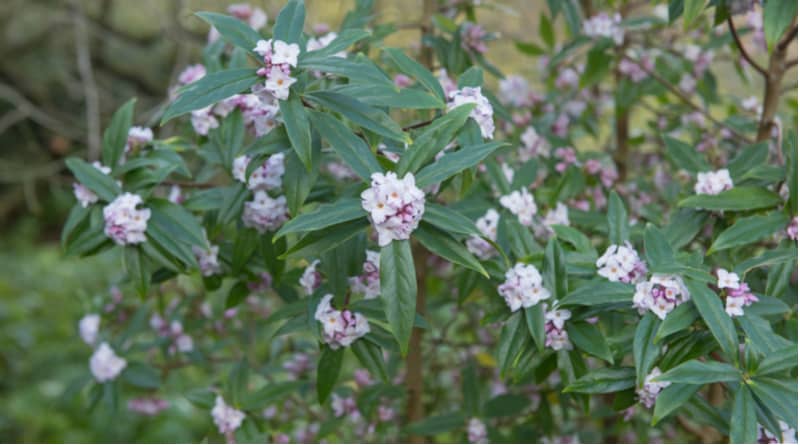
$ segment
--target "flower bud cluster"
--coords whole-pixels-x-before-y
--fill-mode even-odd
[[[705,172],[701,172],[697,174],[697,181],[694,188],[696,194],[716,195],[726,190],[733,188],[733,183],[729,172],[726,168],[721,170]]]
[[[633,298],[633,307],[638,309],[641,315],[648,310],[652,311],[658,317],[663,320],[667,314],[681,304],[689,300],[690,296],[688,291],[681,277],[674,275],[668,275],[654,274],[649,281],[639,282],[636,286],[636,291]]]
[[[263,58],[264,67],[260,68],[257,72],[258,75],[266,78],[264,85],[264,90],[279,100],[284,100],[288,99],[290,86],[298,80],[291,76],[291,68],[297,66],[297,62],[300,51],[299,45],[295,43],[289,43],[279,40],[269,40],[259,40],[254,50],[258,54]]]
[[[274,190],[282,187],[282,178],[285,172],[284,162],[285,156],[283,153],[276,153],[268,158],[264,163],[253,171],[248,180],[246,177],[246,170],[251,160],[250,156],[245,155],[237,157],[233,162],[232,174],[235,179],[246,184],[250,190]]]
[[[595,262],[598,269],[598,274],[612,282],[637,283],[643,279],[647,272],[647,266],[640,258],[638,254],[632,247],[627,241],[624,245],[610,245],[602,256]]]
[[[333,349],[350,346],[354,341],[370,332],[368,321],[362,314],[353,312],[347,309],[340,311],[335,309],[331,306],[332,294],[328,294],[323,297],[318,306],[315,313],[315,319],[321,322],[323,330],[323,341]]]
[[[565,322],[571,318],[571,311],[564,309],[554,309],[545,312],[545,346],[557,351],[560,350],[568,350],[572,349],[572,345],[569,339],[565,326]]]
[[[448,111],[465,104],[470,103],[476,103],[475,107],[470,113],[469,117],[473,118],[480,127],[482,137],[485,139],[493,139],[495,128],[493,117],[493,109],[488,99],[481,93],[481,87],[465,87],[454,91],[449,94]]]
[[[393,171],[386,173],[372,173],[371,187],[361,193],[362,206],[369,214],[369,218],[378,236],[378,244],[382,247],[388,245],[393,240],[404,240],[409,238],[411,234],[417,227],[424,211],[425,207],[424,193],[415,184],[414,176],[409,172],[400,180]]]
[[[505,300],[513,313],[521,308],[529,308],[541,301],[550,298],[550,291],[543,287],[542,278],[541,274],[535,266],[518,263],[512,268],[505,273],[506,281],[498,286],[498,292]]]
[[[497,231],[500,215],[494,208],[489,208],[485,215],[479,218],[476,222],[476,226],[481,233],[487,238],[493,241],[497,240]],[[487,260],[497,254],[495,247],[480,236],[473,235],[465,242],[468,250],[482,260]]]
[[[363,274],[349,278],[350,287],[353,292],[363,294],[365,299],[372,299],[377,298],[380,294],[380,253],[376,251],[366,250],[366,259],[362,266]]]
[[[105,223],[105,234],[117,244],[121,245],[141,243],[146,241],[145,232],[147,228],[147,222],[152,214],[148,208],[137,209],[137,206],[143,203],[142,198],[136,194],[124,193],[102,209]]]

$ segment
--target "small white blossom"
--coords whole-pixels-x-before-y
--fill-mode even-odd
[[[244,211],[242,216],[245,227],[255,228],[260,234],[278,229],[287,219],[288,212],[285,195],[273,199],[264,190],[259,190],[255,192],[253,200],[245,203]]]
[[[363,272],[361,275],[349,278],[349,282],[353,292],[363,294],[365,299],[372,299],[377,298],[380,294],[380,253],[376,251],[366,250],[366,259],[362,267]]]
[[[236,409],[231,406],[227,405],[222,397],[218,395],[216,398],[214,407],[211,411],[211,415],[220,433],[224,435],[229,435],[236,431],[241,425],[246,416],[244,412]]]
[[[533,218],[536,214],[538,209],[531,194],[526,188],[522,188],[500,198],[500,204],[516,216],[521,224],[525,226],[533,226]]]
[[[89,362],[91,372],[97,381],[101,383],[115,379],[123,370],[127,365],[126,360],[116,355],[111,347],[107,343],[102,342],[92,355]]]
[[[598,274],[613,282],[636,283],[643,279],[647,271],[645,263],[640,258],[635,250],[627,242],[623,245],[610,245],[602,256],[595,262],[598,269]]]
[[[378,235],[378,242],[381,247],[388,245],[392,240],[404,240],[409,238],[411,234],[417,227],[424,211],[425,207],[424,193],[416,187],[414,176],[409,172],[400,180],[393,171],[386,173],[373,173],[370,187],[361,193],[362,206],[369,214],[369,218]]]
[[[518,107],[526,107],[531,105],[530,95],[530,88],[528,82],[524,77],[517,75],[510,75],[504,79],[500,79],[498,95],[501,103]]]
[[[643,386],[636,391],[640,403],[647,408],[651,408],[655,404],[658,394],[671,383],[652,380],[662,374],[659,368],[655,367],[646,377]]]
[[[97,341],[101,319],[100,315],[96,314],[86,314],[79,322],[79,332],[82,340],[89,345],[93,345]]]
[[[621,25],[621,17],[619,13],[614,14],[612,18],[603,12],[584,21],[583,26],[583,33],[590,37],[597,38],[606,37],[611,39],[618,45],[622,45],[624,38],[624,30]]]
[[[493,241],[497,240],[497,231],[500,215],[494,208],[489,208],[485,215],[479,218],[476,222],[476,226],[481,233],[487,238]],[[486,260],[497,254],[494,247],[487,241],[480,237],[474,235],[465,242],[468,250],[482,260]]]
[[[294,43],[289,44],[279,40],[273,40],[272,64],[287,64],[293,67],[297,66],[298,57],[300,53],[300,48],[298,44]]]
[[[530,126],[521,134],[520,140],[522,145],[519,149],[519,159],[522,163],[538,157],[549,157],[551,148],[549,143],[546,138],[538,134],[534,127]]]
[[[489,101],[481,92],[481,87],[465,87],[450,93],[448,104],[448,111],[459,106],[469,103],[476,103],[475,107],[470,113],[469,117],[473,118],[480,127],[483,139],[493,139],[493,136],[495,128],[493,118],[493,109]]]
[[[683,281],[679,276],[654,274],[649,281],[644,281],[637,284],[635,293],[633,299],[633,307],[638,309],[641,314],[648,309],[663,320],[669,312],[673,310],[679,305],[689,300],[690,295]]]
[[[560,350],[568,350],[572,349],[572,345],[569,339],[565,326],[565,322],[571,318],[571,311],[564,309],[553,309],[545,312],[545,346],[557,351]]]
[[[202,275],[208,277],[220,273],[221,269],[218,258],[219,246],[210,244],[208,244],[208,247],[192,246],[193,253],[198,262],[199,267]]]
[[[280,188],[282,184],[282,178],[285,172],[284,159],[285,157],[283,153],[278,153],[271,156],[260,166],[254,170],[247,181],[248,188],[251,190],[272,190]],[[232,173],[235,179],[241,182],[245,182],[246,171],[251,158],[248,156],[244,155],[236,158],[233,162]]]
[[[542,278],[538,270],[535,266],[518,263],[512,268],[505,273],[506,281],[498,286],[498,292],[505,300],[511,311],[514,312],[522,308],[526,308],[531,307],[543,300],[550,298],[550,291],[543,287]]]
[[[148,208],[137,209],[137,206],[143,203],[142,198],[137,195],[129,193],[124,193],[118,197],[108,205],[104,207],[103,212],[105,223],[105,234],[117,244],[122,245],[140,243],[146,241],[145,233],[151,213]]]
[[[129,129],[125,151],[127,152],[134,148],[140,147],[153,141],[154,137],[153,132],[150,128],[137,126],[133,126]]]
[[[215,129],[219,127],[219,122],[212,112],[212,106],[208,106],[191,112],[191,123],[195,132],[199,135],[206,137],[211,129]]]
[[[560,225],[569,226],[568,208],[562,202],[558,202],[555,209],[550,209],[546,214],[543,223],[547,226]]]
[[[726,190],[733,188],[733,182],[729,172],[726,168],[721,170],[705,172],[701,172],[697,174],[697,181],[694,188],[696,194],[716,195]]]
[[[264,85],[267,90],[280,100],[284,100],[288,99],[290,88],[296,81],[296,79],[287,74],[281,69],[273,67],[270,71],[267,79]]]
[[[486,427],[484,423],[480,420],[476,418],[471,418],[468,423],[467,430],[468,439],[469,443],[480,444],[488,443],[488,436]]]
[[[73,183],[74,195],[83,208],[85,208],[92,204],[96,203],[99,199],[97,195],[92,191],[90,189],[79,183]],[[99,171],[107,175],[111,173],[111,168],[104,166],[95,160],[92,164],[92,166]]]
[[[736,273],[730,272],[721,268],[717,270],[718,283],[717,287],[721,289],[729,288],[732,289],[738,289],[740,285],[740,278]]]
[[[322,280],[322,276],[316,269],[320,262],[319,260],[315,260],[307,266],[299,280],[299,283],[303,289],[306,295],[311,295],[320,285]]]
[[[338,311],[332,308],[331,303],[334,295],[328,294],[323,297],[318,306],[315,313],[315,319],[321,322],[323,330],[323,340],[333,349],[350,346],[354,341],[370,332],[368,321],[362,314],[353,312],[349,310]]]

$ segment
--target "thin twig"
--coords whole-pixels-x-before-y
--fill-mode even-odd
[[[91,53],[86,20],[79,0],[71,0],[73,18],[75,25],[75,42],[78,68],[83,86],[85,98],[87,127],[88,157],[91,161],[99,158],[101,150],[99,96],[92,69]]]
[[[74,140],[81,139],[83,133],[72,125],[61,121],[55,118],[35,105],[22,94],[10,86],[0,82],[0,99],[14,105],[16,111],[23,113],[29,118],[38,124],[54,132]]]
[[[744,47],[741,41],[733,23],[732,17],[728,17],[727,21],[729,29],[740,52],[747,62],[755,69],[761,74],[766,77],[768,74],[765,68],[762,67],[753,59],[751,57]]]
[[[421,128],[428,125],[432,123],[432,122],[434,120],[430,119],[425,121],[415,123],[405,127],[403,127],[403,131],[406,131],[414,129]]]

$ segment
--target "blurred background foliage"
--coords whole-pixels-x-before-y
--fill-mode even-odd
[[[169,415],[114,423],[103,415],[87,416],[82,402],[70,389],[70,381],[85,375],[90,350],[77,339],[76,324],[91,300],[105,295],[120,272],[119,259],[107,255],[90,259],[63,259],[57,238],[67,210],[73,203],[71,180],[62,162],[67,155],[85,156],[115,109],[132,95],[138,98],[136,124],[153,126],[166,100],[168,87],[185,66],[198,60],[209,29],[192,13],[201,10],[224,11],[231,0],[4,0],[0,2],[0,216],[0,439],[4,442],[189,442],[208,426],[208,419],[177,396]],[[498,0],[479,10],[479,22],[500,38],[491,44],[488,59],[507,73],[519,73],[532,80],[537,78],[537,60],[518,54],[513,41],[536,41],[540,13],[547,7],[543,0]],[[422,0],[378,0],[378,22],[395,22],[400,30],[386,41],[389,45],[413,48],[420,41],[416,25],[421,20]],[[327,23],[335,30],[353,0],[306,0],[310,24]],[[272,20],[284,2],[280,0],[254,0],[250,3],[262,7]],[[729,85],[740,85],[741,80],[730,71],[719,80],[722,92]],[[751,86],[754,92],[760,89],[756,79]],[[645,0],[642,7],[653,7]]]

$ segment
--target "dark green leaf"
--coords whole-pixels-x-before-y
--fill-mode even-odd
[[[66,165],[75,176],[80,183],[95,193],[99,198],[109,202],[113,201],[122,191],[120,187],[112,177],[103,173],[90,164],[78,158],[71,157],[65,161]]]
[[[421,169],[416,175],[416,185],[423,188],[443,181],[464,170],[475,166],[497,149],[509,144],[502,142],[490,142],[487,143],[462,147],[458,151],[447,153],[437,161]]]
[[[570,341],[574,343],[576,347],[589,354],[593,355],[613,364],[614,360],[605,338],[600,330],[595,325],[584,322],[567,322],[566,327]]]
[[[256,74],[256,69],[250,68],[237,68],[211,73],[198,80],[182,88],[177,99],[171,103],[164,112],[161,121],[162,125],[173,118],[198,109],[204,108],[232,96],[249,90],[249,88],[263,79]]]
[[[741,384],[738,388],[734,396],[733,408],[731,412],[730,425],[730,443],[756,443],[758,438],[758,423],[756,413],[756,403],[750,390],[747,385]]]
[[[287,133],[293,149],[309,173],[313,165],[312,155],[313,156],[312,144],[309,120],[304,106],[298,94],[293,92],[288,99],[279,101],[280,110],[283,118]]]
[[[345,348],[340,348],[335,350],[325,345],[322,349],[317,368],[317,390],[318,400],[320,404],[325,403],[336,383],[341,369]]]
[[[741,380],[742,376],[739,370],[733,366],[724,362],[708,361],[702,362],[698,360],[690,360],[679,365],[654,378],[655,381],[701,385],[716,382],[736,382]]]
[[[311,211],[297,216],[283,225],[279,231],[275,234],[274,239],[277,239],[291,233],[306,232],[311,232],[320,230],[341,223],[365,217],[366,213],[362,207],[360,200],[353,198],[343,198],[336,202],[329,204],[323,204]]]
[[[396,240],[381,248],[380,273],[381,297],[384,303],[384,307],[391,330],[398,342],[403,356],[407,353],[413,325],[416,314],[416,306],[417,288],[415,266],[409,241]]]
[[[782,200],[777,194],[763,188],[750,186],[740,186],[720,193],[716,195],[707,195],[701,194],[691,196],[682,200],[677,204],[681,207],[696,208],[710,210],[724,210],[733,211],[754,210],[773,207],[781,204]]]
[[[637,386],[641,386],[644,382],[646,377],[660,354],[661,345],[655,342],[655,336],[659,326],[659,320],[651,312],[647,312],[638,323],[634,336],[633,343],[633,354],[637,380]]]
[[[636,380],[636,373],[634,369],[629,367],[623,368],[603,368],[594,370],[571,383],[564,390],[564,392],[570,392],[592,394],[598,394],[618,392],[635,386]]]
[[[223,38],[228,42],[252,54],[259,40],[262,40],[262,36],[240,19],[231,16],[210,12],[199,12],[195,14],[216,29]]]
[[[708,250],[707,254],[748,244],[753,243],[774,233],[783,229],[789,221],[789,217],[782,212],[777,211],[764,215],[758,215],[739,219],[731,226],[718,235]]]
[[[672,383],[658,394],[655,405],[654,412],[651,424],[654,426],[667,416],[676,410],[684,406],[687,401],[700,389],[701,385],[676,383]]]
[[[273,38],[290,43],[300,43],[302,34],[306,11],[303,0],[289,0],[287,4],[282,8],[277,17],[273,31]]]
[[[731,319],[725,311],[719,297],[704,284],[691,280],[687,280],[686,284],[692,299],[698,311],[708,327],[712,334],[720,345],[727,358],[736,363],[738,363],[739,344],[735,328]]]
[[[629,228],[630,224],[628,218],[628,214],[622,201],[616,191],[612,191],[609,197],[607,218],[609,230],[609,240],[611,244],[622,245],[628,240],[629,234]]]
[[[480,273],[488,279],[489,275],[478,260],[469,252],[465,246],[454,239],[447,233],[426,223],[422,223],[413,234],[414,238],[420,242],[427,250],[451,262],[476,271]]]
[[[351,96],[329,91],[318,91],[305,94],[309,100],[342,115],[356,125],[389,139],[404,143],[411,143],[410,138],[405,134],[400,126],[381,110],[363,103]]]
[[[112,117],[110,122],[103,135],[102,159],[103,164],[113,169],[116,167],[124,152],[127,144],[128,134],[133,121],[133,116],[136,99],[132,98],[117,110]]]
[[[340,121],[327,114],[318,112],[311,112],[310,116],[314,127],[353,171],[365,181],[370,181],[371,174],[377,172],[383,172],[383,170],[372,152],[363,139],[359,138]]]
[[[623,283],[603,280],[592,282],[575,290],[570,293],[560,301],[560,305],[574,305],[591,306],[607,304],[626,303],[631,303],[635,290],[634,285]]]

